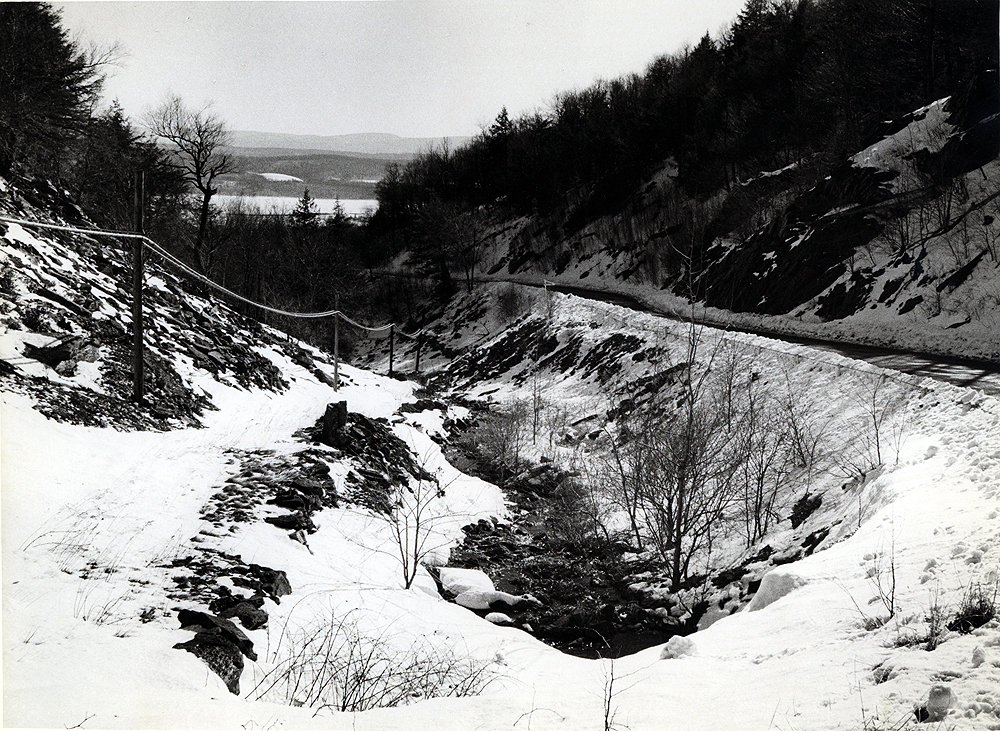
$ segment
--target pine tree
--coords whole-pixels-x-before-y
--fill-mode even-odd
[[[506,106],[504,106],[494,122],[489,128],[488,133],[490,137],[495,137],[505,138],[512,130],[512,124],[509,118]]]
[[[319,212],[314,199],[306,188],[303,193],[291,215],[293,225],[300,227],[309,227],[317,225]]]
[[[0,175],[8,175],[13,171],[47,175],[59,175],[66,160],[67,149],[86,129],[92,107],[99,96],[104,79],[101,69],[114,58],[116,50],[84,49],[62,27],[60,13],[45,3],[8,3],[0,3]]]

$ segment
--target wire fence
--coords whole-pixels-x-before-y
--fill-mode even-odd
[[[219,284],[191,267],[153,240],[142,234],[75,227],[0,216],[0,221],[37,228],[48,229],[90,235],[139,240],[151,251],[187,275],[203,284],[236,300],[274,314],[286,317],[302,319],[316,319],[336,317],[361,330],[373,334],[386,334],[390,332],[415,340],[419,339],[424,333],[411,334],[403,331],[395,322],[373,327],[364,325],[349,317],[342,310],[333,310],[318,312],[298,312],[272,307],[243,296]]]

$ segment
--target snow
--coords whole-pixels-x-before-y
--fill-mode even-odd
[[[279,212],[290,213],[299,202],[299,198],[287,196],[270,196],[266,195],[252,196],[236,196],[219,194],[212,199],[215,204],[225,208],[237,202],[256,206],[266,212]],[[333,214],[339,205],[346,216],[353,217],[359,217],[378,208],[378,201],[374,199],[340,199],[316,198],[312,200],[320,214]]]
[[[231,472],[226,449],[289,449],[288,434],[319,414],[330,394],[302,371],[290,392],[280,396],[242,391],[204,380],[220,410],[209,414],[207,428],[158,433],[123,433],[50,423],[22,395],[3,395],[5,726],[71,726],[94,714],[87,728],[231,728],[238,724],[328,728],[332,718],[310,711],[232,697],[195,657],[169,648],[181,638],[168,617],[139,625],[135,612],[146,605],[168,610],[159,591],[163,564],[204,527],[195,516],[211,488]],[[614,662],[614,674],[626,680],[613,698],[619,720],[635,729],[656,729],[668,724],[705,730],[735,723],[729,695],[739,687],[739,727],[831,728],[858,726],[863,712],[888,718],[925,699],[936,678],[946,677],[959,698],[949,721],[959,728],[986,728],[998,722],[989,685],[999,680],[1000,636],[995,623],[979,636],[955,637],[933,652],[888,649],[892,627],[869,634],[859,630],[852,599],[865,609],[871,592],[864,556],[883,550],[892,536],[904,615],[918,618],[926,608],[929,583],[944,601],[954,602],[967,582],[995,569],[1000,539],[996,509],[1000,474],[1000,407],[996,400],[942,384],[926,383],[914,435],[901,450],[898,466],[875,480],[883,497],[878,510],[836,545],[767,575],[752,609],[723,619],[687,640],[675,640],[667,653],[678,660],[658,662],[659,647]],[[274,629],[248,632],[261,652],[261,663],[245,670],[245,688],[263,673],[280,631],[308,625],[325,611],[356,612],[404,637],[441,636],[481,658],[503,657],[503,680],[479,698],[428,700],[403,709],[369,711],[343,722],[355,728],[419,728],[428,723],[444,728],[508,728],[529,713],[533,728],[600,728],[602,690],[611,662],[578,660],[540,645],[520,630],[498,626],[420,591],[401,590],[396,561],[385,548],[384,524],[354,510],[325,511],[316,517],[321,529],[309,538],[311,553],[260,522],[216,541],[217,549],[286,569],[295,591],[279,605],[267,604]],[[342,366],[351,383],[340,396],[370,416],[391,417],[412,386]],[[503,511],[495,493],[468,477],[456,499],[466,513]],[[866,680],[871,667],[889,661],[896,676],[877,687]],[[433,444],[416,427],[400,422],[397,433],[412,435],[418,453]],[[74,572],[93,560],[113,573],[84,581]],[[986,661],[972,668],[973,649],[978,646]]]
[[[270,181],[279,182],[304,182],[302,179],[291,175],[276,173],[253,173]]]
[[[769,571],[764,575],[760,587],[745,609],[748,612],[761,610],[808,583],[807,579],[794,570],[779,567]]]
[[[491,579],[483,571],[476,569],[468,569],[448,567],[442,567],[439,572],[442,585],[445,590],[457,595],[469,590],[494,591],[495,587]]]

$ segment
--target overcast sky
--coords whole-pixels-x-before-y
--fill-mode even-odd
[[[746,0],[331,0],[324,2],[59,2],[65,27],[84,42],[121,43],[126,53],[106,84],[107,100],[117,99],[133,119],[172,92],[194,107],[209,102],[232,129],[326,135],[384,131],[407,137],[438,137],[476,134],[506,106],[512,117],[536,109],[545,110],[557,92],[586,86],[598,78],[612,78],[643,70],[653,58],[695,43],[706,31],[714,35],[737,15]]]

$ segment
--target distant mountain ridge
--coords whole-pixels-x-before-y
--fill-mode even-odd
[[[453,148],[462,144],[472,138],[466,136],[409,138],[386,133],[362,133],[329,136],[315,135],[303,135],[239,130],[231,133],[231,143],[233,147],[256,148],[278,148],[292,150],[324,151],[373,155],[413,155],[427,150],[434,146],[439,146],[445,138]]]

